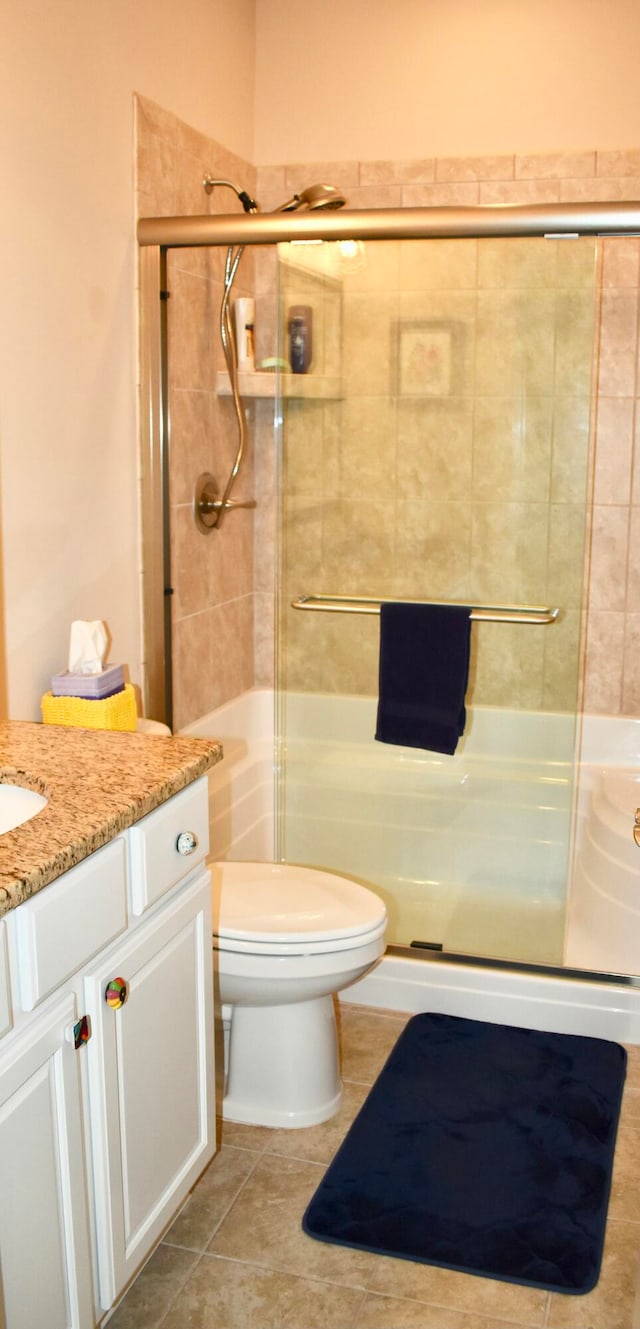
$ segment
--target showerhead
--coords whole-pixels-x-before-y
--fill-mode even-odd
[[[336,210],[346,205],[346,199],[334,185],[319,183],[310,186],[295,195],[274,210],[278,212],[292,212],[302,208],[310,210]],[[215,187],[222,186],[233,190],[247,213],[256,213],[260,211],[259,205],[251,195],[232,181],[225,179],[216,179],[208,175],[203,178],[203,185],[207,193],[211,193]]]
[[[346,205],[346,199],[334,185],[319,183],[310,186],[299,193],[293,195],[291,199],[275,210],[285,212],[306,208],[310,210],[336,210]]]

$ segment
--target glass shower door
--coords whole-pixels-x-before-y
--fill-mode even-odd
[[[590,446],[591,381],[596,303],[595,240],[490,239],[280,246],[281,355],[287,357],[291,307],[303,306],[312,331],[313,356],[306,374],[282,374],[279,522],[280,601],[277,615],[278,857],[345,872],[377,889],[388,905],[391,944],[417,943],[453,952],[556,965],[562,963],[572,812]],[[465,731],[454,756],[375,741],[380,618],[356,602],[371,599],[559,608],[551,623],[474,621]],[[308,597],[348,597],[351,606],[330,609]]]

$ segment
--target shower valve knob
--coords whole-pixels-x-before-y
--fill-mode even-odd
[[[635,815],[635,822],[633,830],[633,837],[635,842],[638,847],[640,847],[640,808],[637,808]]]

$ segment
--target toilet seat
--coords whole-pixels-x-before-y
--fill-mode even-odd
[[[214,946],[219,950],[258,955],[310,955],[344,951],[368,944],[384,933],[387,919],[385,906],[380,898],[354,881],[334,873],[287,864],[256,862],[224,862],[213,865],[212,877]]]

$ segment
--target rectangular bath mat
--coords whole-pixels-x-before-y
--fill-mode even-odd
[[[573,1294],[584,1294],[596,1285],[601,1263],[617,1126],[626,1069],[626,1052],[620,1045],[600,1039],[536,1031],[435,1014],[422,1014],[410,1019],[302,1218],[305,1232],[316,1239],[492,1278]]]

